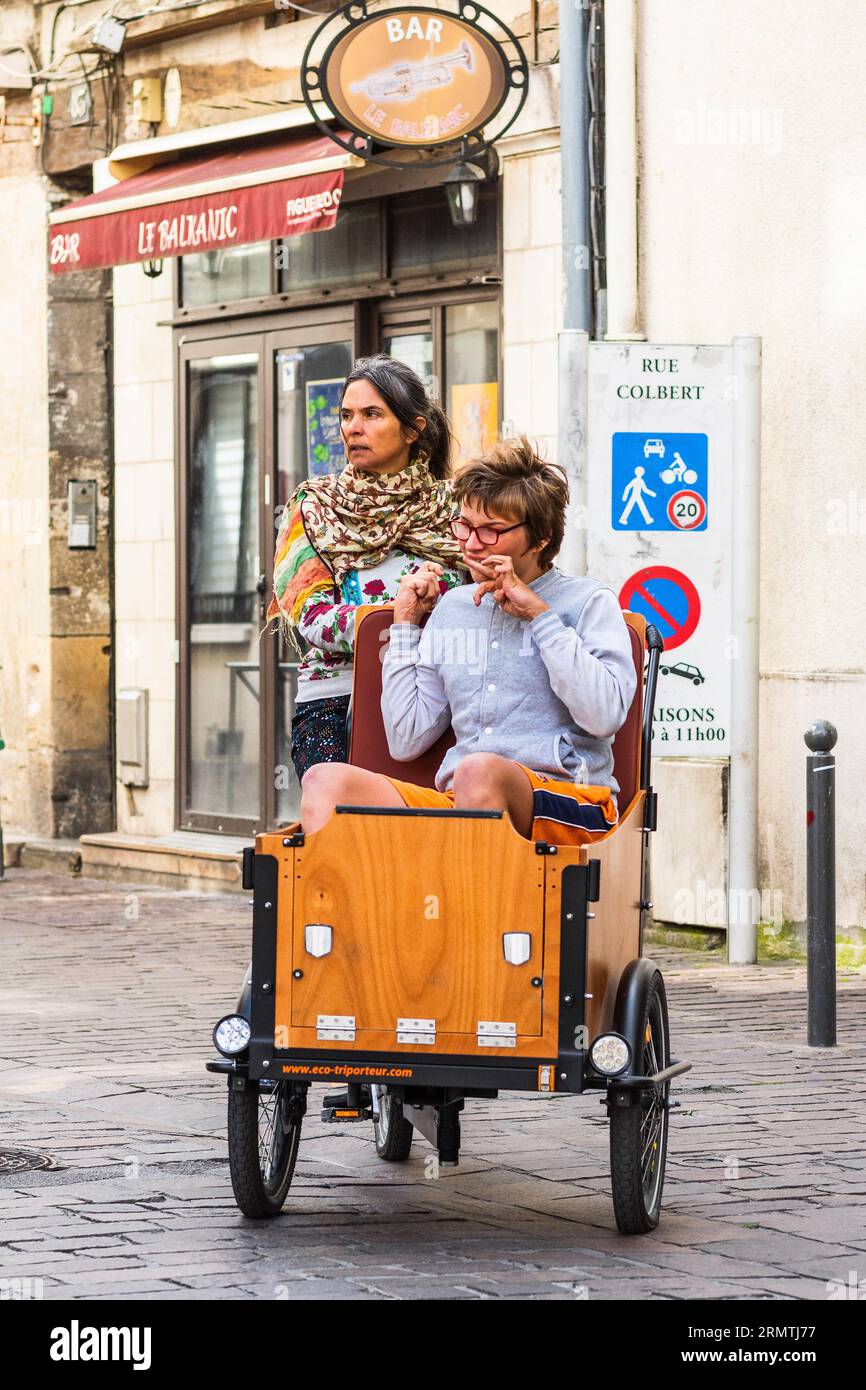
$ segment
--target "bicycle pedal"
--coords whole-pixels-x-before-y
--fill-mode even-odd
[[[321,1112],[321,1118],[323,1122],[353,1122],[369,1120],[373,1116],[372,1108],[366,1107],[339,1107],[323,1106]]]

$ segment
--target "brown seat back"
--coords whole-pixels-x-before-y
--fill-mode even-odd
[[[624,724],[613,738],[614,773],[620,789],[617,798],[620,815],[624,812],[640,787],[644,657],[646,622],[642,615],[624,611],[623,615],[629,629],[637,679],[636,691]]]
[[[398,762],[390,757],[381,711],[382,665],[383,649],[393,617],[393,605],[363,605],[356,611],[355,628],[355,658],[351,708],[352,718],[348,760],[350,764],[418,785],[433,788],[436,773],[447,751],[456,741],[450,728],[420,757],[410,762]]]
[[[398,762],[390,757],[381,711],[382,665],[383,648],[393,617],[393,605],[363,605],[357,610],[355,625],[355,654],[349,763],[425,787],[433,787],[436,773],[447,751],[455,742],[452,730],[448,729],[425,753],[412,762]],[[629,628],[637,677],[637,690],[624,725],[614,738],[613,747],[615,775],[620,787],[618,802],[621,813],[628,806],[639,786],[640,770],[645,622],[642,616],[625,611],[624,616]]]

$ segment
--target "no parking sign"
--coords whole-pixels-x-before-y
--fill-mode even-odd
[[[591,342],[589,346],[589,422],[588,433],[589,505],[588,572],[614,587],[622,607],[641,614],[658,629],[664,641],[654,718],[654,748],[657,755],[716,757],[730,754],[732,644],[731,561],[733,348]]]
[[[628,579],[619,594],[620,607],[643,615],[648,623],[653,623],[661,634],[668,652],[688,640],[696,630],[700,617],[701,607],[698,591],[690,579],[678,570],[665,566],[650,566],[639,571]]]

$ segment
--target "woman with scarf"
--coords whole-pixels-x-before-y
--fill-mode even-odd
[[[408,366],[385,355],[358,359],[346,380],[341,405],[341,426],[347,461],[341,473],[307,480],[296,489],[285,510],[277,542],[274,571],[274,597],[267,616],[281,619],[293,644],[306,646],[298,673],[296,710],[292,723],[292,758],[299,780],[314,763],[348,761],[347,716],[352,684],[355,609],[360,605],[393,602],[404,575],[421,571],[441,593],[465,580],[458,544],[448,528],[454,511],[449,480],[452,437],[446,416],[427,396],[421,381]]]

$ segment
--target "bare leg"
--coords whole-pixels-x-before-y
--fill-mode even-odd
[[[515,828],[521,835],[531,839],[533,815],[533,790],[524,772],[515,761],[493,754],[473,754],[462,760],[456,768],[452,788],[455,795],[455,806],[470,809],[502,810],[508,813]]]
[[[320,829],[330,819],[336,805],[402,807],[405,803],[387,778],[382,775],[343,763],[320,763],[311,767],[304,776],[302,782],[301,820],[304,832],[312,833]]]

